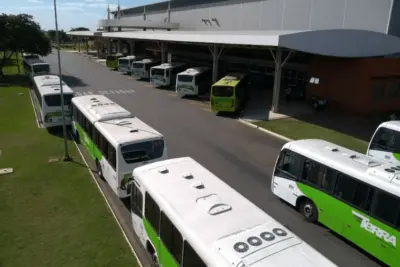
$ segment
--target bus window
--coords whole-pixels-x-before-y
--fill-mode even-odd
[[[291,153],[287,151],[281,153],[277,166],[277,170],[275,174],[289,179],[296,179],[297,175],[298,175],[300,162],[300,157],[295,154],[296,153]]]
[[[373,211],[373,215],[377,218],[383,221],[392,225],[396,225],[396,220],[398,215],[393,211],[399,210],[400,200],[397,198],[387,193],[382,191],[378,191],[376,195]]]
[[[194,77],[195,76],[188,75],[184,75],[180,74],[182,75],[178,75],[178,81],[181,82],[192,82],[192,81]]]
[[[396,131],[382,127],[377,132],[372,140],[370,149],[377,150],[393,152],[400,152],[400,133]]]
[[[142,217],[143,205],[143,196],[142,192],[138,189],[134,181],[131,186],[131,211],[135,214],[140,217]]]
[[[183,267],[207,267],[205,263],[203,261],[194,250],[190,244],[186,241],[184,241],[183,261]]]
[[[306,180],[310,183],[326,191],[331,192],[333,189],[334,183],[334,179],[333,170],[323,165],[308,159],[306,159],[304,163],[302,177],[302,179]]]
[[[160,209],[159,207],[150,195],[146,192],[145,195],[145,216],[149,223],[158,235],[159,232],[160,220]]]
[[[213,86],[212,90],[213,94],[213,96],[220,97],[232,97],[234,93],[234,88],[230,86]]]
[[[116,170],[116,150],[109,142],[108,144],[108,154],[105,156],[107,156],[107,160],[110,164],[113,169]]]
[[[57,106],[61,106],[61,96],[59,95],[46,95],[44,98],[47,106],[50,107]],[[70,105],[73,97],[73,95],[65,94],[64,97],[64,106],[66,106]]]
[[[160,237],[162,241],[175,260],[180,266],[182,262],[182,256],[183,240],[182,236],[175,226],[172,223],[168,217],[162,212],[161,211],[160,233]]]
[[[149,141],[126,145],[121,147],[121,152],[124,159],[127,164],[129,164],[143,161],[156,159],[162,157],[164,149],[164,140],[155,140],[153,141]]]

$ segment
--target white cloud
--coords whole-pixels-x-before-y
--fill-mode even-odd
[[[109,4],[109,5],[106,3],[91,3],[87,4],[87,7],[96,8],[107,9],[108,5],[109,6],[111,10],[117,9],[117,5],[115,4]]]
[[[45,3],[44,2],[43,0],[28,0],[28,3],[41,4]]]
[[[107,1],[103,0],[84,0],[85,2],[96,3],[103,3]]]

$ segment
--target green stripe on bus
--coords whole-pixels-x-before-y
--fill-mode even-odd
[[[177,267],[179,266],[176,262],[163,243],[158,237],[158,235],[154,230],[147,220],[143,217],[143,222],[147,235],[152,243],[157,253],[159,264],[164,267]]]
[[[396,255],[400,255],[400,250],[397,246],[397,239],[400,239],[400,232],[385,224],[346,204],[323,192],[303,184],[297,183],[298,187],[305,196],[312,200],[317,207],[319,212],[319,222],[341,235],[380,260],[393,267],[400,265]]]
[[[398,153],[392,153],[394,158],[399,161],[400,161],[400,154]]]
[[[89,154],[94,160],[96,159],[100,161],[102,159],[102,155],[98,148],[97,147],[86,133],[80,126],[78,123],[74,122],[73,121],[75,128],[76,128],[79,135],[80,142],[85,148]]]

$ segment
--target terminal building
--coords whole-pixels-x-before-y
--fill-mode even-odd
[[[390,0],[198,0],[194,1],[182,0],[172,0],[112,12],[107,19],[98,21],[99,30],[92,32],[71,32],[67,34],[85,38],[99,38],[108,42],[108,53],[121,52],[125,51],[130,54],[147,53],[159,57],[164,62],[184,59],[196,64],[208,65],[213,68],[213,80],[215,81],[230,72],[237,71],[249,73],[252,85],[250,101],[246,109],[258,119],[268,118],[271,114],[292,113],[294,109],[300,110],[306,101],[315,96],[328,100],[330,107],[351,113],[367,115],[375,113],[400,110],[400,59],[396,58],[400,50],[400,1]],[[283,96],[288,87],[294,97],[292,102],[286,103]]]

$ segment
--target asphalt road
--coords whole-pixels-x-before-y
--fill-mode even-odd
[[[219,117],[210,112],[207,105],[199,101],[182,99],[175,97],[172,91],[151,88],[148,83],[136,81],[130,77],[119,73],[110,71],[103,66],[82,56],[66,52],[61,52],[63,72],[65,76],[64,81],[76,92],[91,92],[95,94],[100,91],[162,133],[166,139],[170,158],[186,156],[192,157],[246,197],[339,266],[380,266],[377,262],[324,227],[307,223],[297,211],[277,199],[271,192],[270,187],[271,175],[276,158],[284,142],[249,127],[243,125],[231,118]],[[124,205],[117,203],[118,213],[128,225],[130,221],[129,214]],[[44,59],[51,64],[53,71],[58,71],[56,54],[52,54]]]

